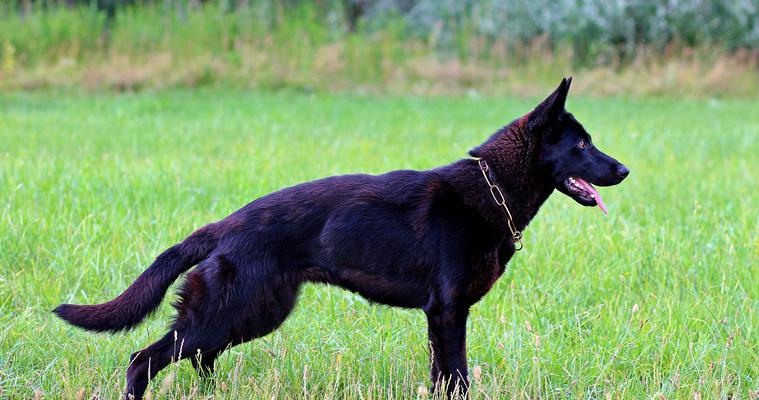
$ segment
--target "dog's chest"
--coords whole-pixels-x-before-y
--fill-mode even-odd
[[[506,265],[514,253],[514,246],[502,245],[497,251],[484,255],[479,262],[475,263],[472,267],[472,274],[466,289],[467,295],[475,302],[480,299],[489,292],[492,287],[505,270]]]

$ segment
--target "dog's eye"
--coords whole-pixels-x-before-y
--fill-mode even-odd
[[[580,139],[577,145],[581,149],[586,147],[586,142],[582,139]]]

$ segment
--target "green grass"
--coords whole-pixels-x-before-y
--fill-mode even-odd
[[[456,160],[500,126],[530,110],[536,99],[370,97],[283,92],[169,91],[132,95],[91,95],[48,92],[0,95],[0,398],[30,399],[38,389],[47,398],[84,398],[115,398],[122,387],[128,355],[164,334],[171,312],[169,295],[158,313],[132,332],[112,336],[92,334],[67,326],[48,312],[60,302],[98,303],[116,296],[163,250],[202,225],[221,218],[255,198],[288,185],[333,174],[433,167]],[[601,99],[571,97],[568,107],[583,122],[599,146],[631,167],[631,176],[619,187],[601,189],[611,214],[581,207],[558,192],[548,201],[526,232],[525,250],[517,254],[491,292],[474,307],[468,327],[470,369],[478,366],[483,374],[474,383],[473,398],[605,398],[755,399],[759,388],[759,249],[757,177],[759,170],[759,100],[696,101]],[[304,288],[297,308],[277,333],[226,352],[219,361],[217,387],[201,385],[187,362],[168,367],[150,386],[153,398],[415,398],[419,385],[427,385],[426,328],[422,312],[381,307],[340,289],[309,285]]]

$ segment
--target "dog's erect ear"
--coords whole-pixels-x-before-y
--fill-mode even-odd
[[[537,129],[544,125],[544,124],[553,120],[563,113],[565,109],[565,104],[572,78],[570,77],[562,79],[562,80],[557,89],[535,108],[530,115],[529,124],[531,129]]]

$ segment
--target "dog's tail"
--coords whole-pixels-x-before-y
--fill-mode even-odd
[[[214,249],[218,241],[218,227],[214,224],[210,224],[196,231],[182,242],[164,251],[121,295],[106,303],[94,305],[81,305],[63,304],[57,307],[53,312],[66,321],[76,326],[93,331],[106,331],[115,332],[129,329],[137,325],[148,315],[156,309],[161,302],[168,288],[181,274],[207,257]]]

